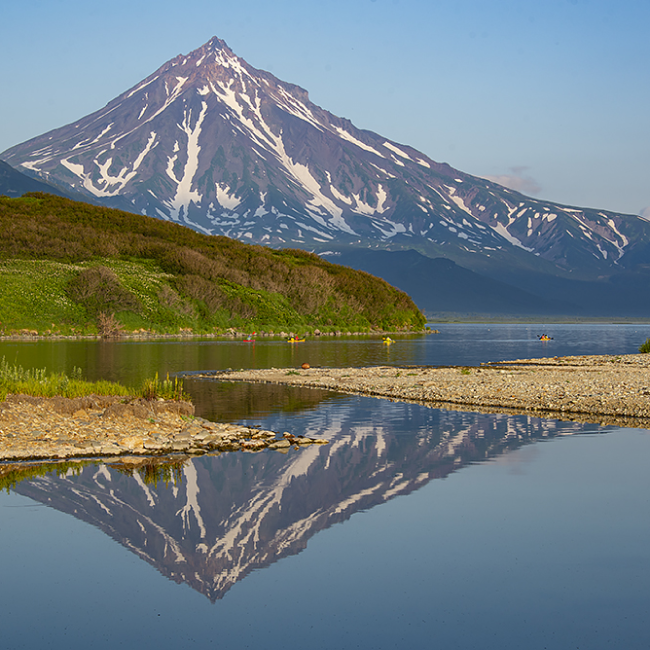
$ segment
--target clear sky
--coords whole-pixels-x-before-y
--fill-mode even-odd
[[[353,123],[420,150],[433,159],[474,175],[490,177],[532,196],[566,204],[632,213],[650,212],[650,0],[318,0],[111,0],[25,0],[3,4],[0,31],[2,100],[0,104],[0,151],[94,112],[178,54],[185,54],[217,35],[250,64],[307,89],[313,102]]]

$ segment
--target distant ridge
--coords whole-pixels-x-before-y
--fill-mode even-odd
[[[538,295],[470,271],[445,258],[431,259],[413,250],[397,251],[358,250],[344,252],[338,255],[326,256],[330,260],[381,277],[394,286],[407,292],[419,307],[429,316],[451,314],[468,317],[489,315],[520,316],[579,315],[581,311],[576,305],[566,301],[545,299]]]
[[[0,195],[11,197],[18,197],[28,192],[43,192],[66,197],[71,196],[55,186],[22,173],[16,170],[0,159]]]
[[[200,48],[167,62],[151,75],[91,115],[7,150],[2,157],[12,166],[75,191],[105,205],[181,223],[199,231],[275,247],[288,246],[323,251],[350,248],[395,250],[414,249],[429,257],[445,257],[470,270],[507,282],[522,272],[590,281],[633,269],[649,261],[650,223],[640,217],[537,200],[435,161],[415,149],[358,127],[310,102],[307,91],[253,67],[232,52],[225,42],[215,37]]]

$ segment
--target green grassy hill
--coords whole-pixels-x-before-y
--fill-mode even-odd
[[[56,333],[114,334],[120,329],[131,331],[142,329],[157,333],[175,333],[182,330],[197,333],[219,333],[231,328],[241,331],[314,330],[418,330],[424,328],[425,318],[407,295],[368,273],[329,263],[313,254],[296,249],[277,250],[248,245],[228,238],[203,235],[177,224],[35,192],[19,198],[0,197],[0,332],[25,329]]]

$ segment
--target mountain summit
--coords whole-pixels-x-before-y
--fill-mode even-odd
[[[429,256],[443,256],[484,273],[493,262],[504,268],[524,268],[543,273],[590,277],[609,274],[626,265],[629,259],[645,263],[650,239],[650,223],[638,217],[591,209],[572,208],[534,199],[434,161],[414,149],[357,127],[310,102],[307,91],[250,66],[216,37],[190,54],[177,56],[139,84],[85,118],[7,150],[1,157],[14,167],[82,193],[94,202],[182,223],[203,232],[271,246],[290,246],[322,251],[358,246],[391,249],[414,248]]]

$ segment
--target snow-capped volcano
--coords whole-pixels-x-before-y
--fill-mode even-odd
[[[325,250],[348,245],[388,248],[417,248],[426,254],[446,256],[466,264],[479,251],[486,257],[528,260],[526,264],[560,272],[579,269],[608,273],[634,245],[650,242],[650,225],[642,218],[589,209],[570,208],[536,200],[434,161],[414,149],[357,127],[311,103],[305,90],[248,65],[216,37],[190,54],[176,57],[133,88],[85,118],[7,150],[1,157],[14,167],[79,192],[101,203],[185,224],[207,233],[224,235],[254,243]]]

